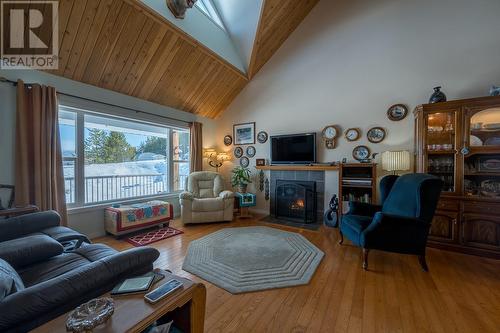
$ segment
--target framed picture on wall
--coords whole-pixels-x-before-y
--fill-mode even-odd
[[[240,145],[255,144],[255,122],[249,122],[251,123],[247,123],[237,124],[233,125],[233,134],[234,144],[236,145]]]

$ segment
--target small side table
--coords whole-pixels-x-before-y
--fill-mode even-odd
[[[33,205],[27,205],[29,206],[19,207],[14,207],[1,210],[0,211],[0,218],[8,218],[32,213],[40,211],[38,207]]]
[[[239,217],[242,218],[251,218],[252,216],[249,212],[249,207],[257,206],[256,205],[256,195],[251,193],[245,193],[235,192],[235,201],[237,201],[239,208]]]

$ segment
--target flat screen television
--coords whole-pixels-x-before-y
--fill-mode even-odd
[[[316,162],[316,133],[304,133],[306,134],[283,135],[270,137],[271,147],[271,164],[308,164]]]

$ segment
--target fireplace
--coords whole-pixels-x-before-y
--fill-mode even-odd
[[[314,223],[316,220],[317,203],[316,186],[316,182],[312,181],[280,180],[276,180],[274,200],[275,206],[275,218],[281,218],[303,223]]]

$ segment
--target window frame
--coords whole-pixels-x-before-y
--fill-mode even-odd
[[[119,116],[80,108],[60,103],[59,110],[75,113],[76,117],[75,122],[75,148],[76,157],[63,157],[63,161],[75,161],[75,167],[74,174],[75,184],[74,203],[66,203],[68,209],[77,209],[107,205],[114,203],[140,200],[144,199],[162,197],[179,194],[182,190],[173,190],[174,186],[174,170],[173,166],[176,161],[173,160],[173,142],[172,138],[174,130],[190,133],[190,126],[170,125],[157,122],[131,118],[124,116]],[[149,195],[137,196],[101,201],[86,203],[85,200],[85,150],[84,146],[85,138],[85,115],[90,115],[103,118],[114,119],[165,128],[168,132],[168,144],[166,173],[167,177],[167,187],[168,191]],[[187,159],[188,167],[190,167],[191,161]]]
[[[217,8],[214,3],[210,0],[199,0],[195,3],[194,7],[197,9],[204,15],[209,19],[218,27],[224,31],[227,32],[227,30],[225,26],[221,16]],[[214,15],[218,18],[216,19],[211,15]]]

